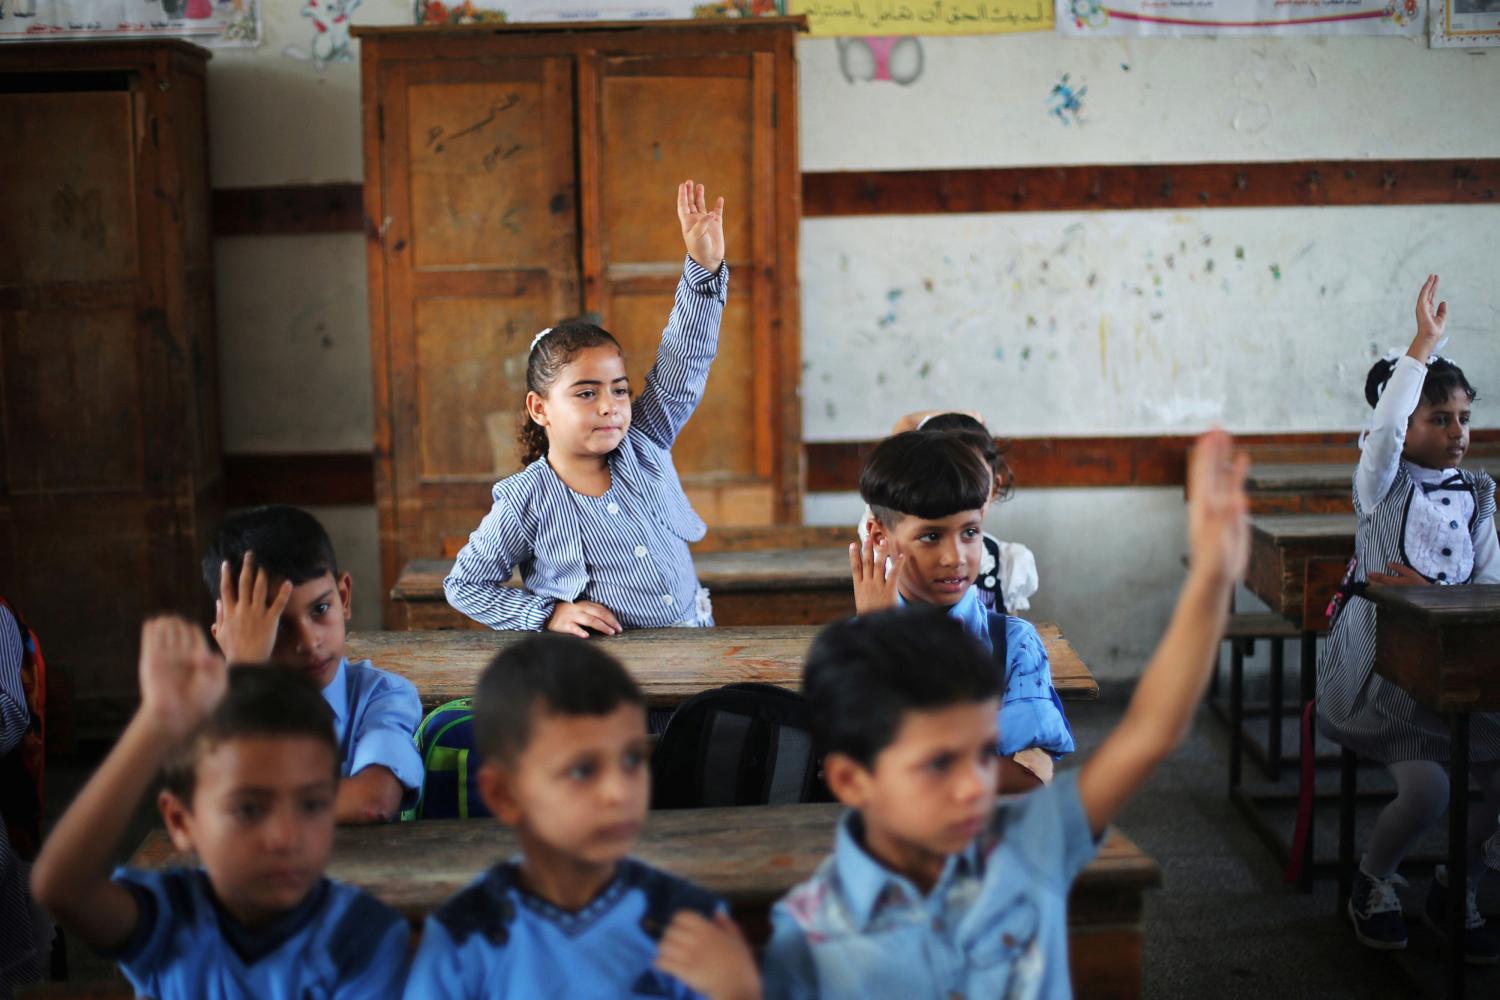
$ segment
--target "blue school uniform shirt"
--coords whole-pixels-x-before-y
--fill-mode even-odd
[[[120,869],[113,878],[135,895],[140,914],[134,934],[124,947],[111,955],[138,995],[163,1000],[304,1000],[308,998],[362,998],[398,996],[401,990],[410,929],[399,913],[360,890],[323,878],[303,902],[269,926],[253,930],[243,927],[218,904],[204,871],[184,869],[153,871]]]
[[[698,580],[687,543],[702,539],[707,528],[688,500],[672,460],[671,447],[702,398],[716,352],[729,275],[728,263],[711,273],[686,256],[671,313],[654,362],[632,407],[632,422],[621,444],[607,456],[612,485],[602,497],[574,493],[554,472],[544,456],[492,486],[492,506],[460,552],[442,586],[450,606],[493,629],[541,630],[559,602],[594,601],[610,609],[626,629],[667,627],[697,616]],[[524,589],[505,586],[515,569],[519,569]]]
[[[621,862],[616,876],[594,901],[576,914],[563,911],[522,889],[515,862],[498,864],[428,917],[404,994],[407,1000],[467,997],[554,997],[561,998],[650,997],[694,998],[699,996],[679,981],[654,968],[660,937],[676,912],[688,908],[709,917],[723,905],[711,893],[630,858]]]
[[[374,667],[368,659],[350,663],[345,657],[334,677],[322,692],[335,717],[335,728],[339,745],[342,776],[348,777],[371,765],[381,765],[391,770],[404,789],[402,808],[414,805],[422,784],[424,767],[413,741],[413,735],[422,718],[421,702],[415,687],[408,679]]]
[[[1006,997],[1071,998],[1067,946],[1067,897],[1072,882],[1097,849],[1078,795],[1075,772],[1067,772],[1037,791],[998,803],[988,827],[965,851],[949,857],[939,879],[925,898],[909,880],[886,869],[863,849],[861,816],[852,811],[839,823],[834,851],[813,874],[772,908],[772,938],[766,950],[763,974],[766,999],[899,997],[903,1000]]]
[[[1075,751],[1075,743],[1061,700],[1052,682],[1049,660],[1042,640],[1032,625],[1023,619],[991,611],[983,605],[977,588],[971,585],[959,602],[948,609],[947,614],[959,621],[967,631],[993,652],[993,635],[1004,634],[1006,645],[1005,684],[998,720],[1000,754],[1009,756],[1033,746],[1042,748],[1056,757]],[[905,606],[906,601],[898,596],[898,602]]]

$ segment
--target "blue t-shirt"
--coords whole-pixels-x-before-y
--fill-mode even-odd
[[[161,1000],[300,1000],[337,997],[360,998],[397,996],[401,990],[410,932],[407,922],[394,910],[360,890],[323,878],[300,904],[267,927],[252,930],[242,926],[218,904],[204,871],[185,869],[154,871],[119,869],[113,877],[135,895],[140,915],[133,937],[113,957],[138,994]]]
[[[376,668],[367,660],[353,662],[343,659],[335,676],[323,690],[324,699],[333,711],[340,752],[342,776],[348,777],[372,765],[382,765],[392,772],[403,787],[403,809],[414,805],[422,784],[424,767],[413,742],[413,735],[422,718],[420,698],[413,684],[405,678]]]
[[[1023,619],[992,611],[983,606],[977,587],[971,586],[958,603],[947,609],[947,614],[961,623],[967,631],[993,652],[995,635],[1004,635],[1006,648],[1005,681],[998,721],[1000,754],[1009,756],[1031,747],[1039,747],[1058,757],[1075,751],[1074,739],[1059,695],[1053,686],[1049,660],[1043,643],[1035,628]],[[898,597],[898,602],[904,606],[907,602]]]
[[[940,878],[925,898],[912,882],[888,870],[864,850],[859,813],[849,813],[839,825],[834,852],[815,873],[775,905],[763,971],[766,998],[862,999],[874,995],[920,1000],[954,997],[1022,997],[1061,1000],[1071,997],[1067,948],[1067,901],[1070,885],[1097,849],[1078,795],[1075,772],[1065,772],[1047,787],[998,803],[987,829],[963,852],[949,857]]]
[[[406,987],[406,1000],[467,997],[592,998],[636,996],[690,998],[699,996],[679,981],[655,969],[659,940],[675,913],[686,908],[710,917],[722,904],[714,896],[696,886],[634,860],[622,860],[614,880],[589,904],[578,912],[565,912],[521,888],[515,863],[499,863],[429,916]]]

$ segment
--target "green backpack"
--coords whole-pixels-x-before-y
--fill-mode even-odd
[[[484,817],[492,815],[478,795],[476,773],[481,762],[474,743],[472,696],[448,701],[428,713],[414,734],[413,741],[424,765],[423,786],[416,805],[402,812],[401,820]]]

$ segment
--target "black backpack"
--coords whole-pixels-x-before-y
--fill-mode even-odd
[[[776,686],[760,683],[738,683],[698,694],[681,705],[668,723],[652,756],[652,806],[665,809],[722,806],[789,804],[832,801],[821,774],[821,761],[814,750],[809,707],[802,695]]]

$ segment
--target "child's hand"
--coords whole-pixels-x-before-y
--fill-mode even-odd
[[[268,599],[269,577],[266,571],[255,568],[253,552],[246,552],[242,560],[239,582],[236,586],[227,560],[221,564],[220,598],[216,605],[216,619],[211,631],[228,661],[239,663],[263,663],[270,659],[274,646],[280,617],[290,598],[294,586],[289,580],[282,583],[274,596]]]
[[[544,628],[548,630],[588,638],[590,629],[606,635],[614,635],[623,632],[623,628],[611,610],[601,604],[590,601],[566,602],[558,601]]]
[[[733,1000],[759,998],[761,994],[760,980],[755,961],[739,928],[726,913],[718,912],[711,921],[694,911],[682,910],[676,914],[664,933],[659,945],[656,968],[676,978],[693,990],[714,1000]]]
[[[1417,332],[1407,353],[1425,365],[1432,354],[1438,350],[1444,342],[1447,317],[1447,306],[1445,301],[1440,303],[1434,308],[1433,303],[1439,280],[1438,275],[1429,275],[1419,294],[1415,309]]]
[[[1390,574],[1371,571],[1367,573],[1368,583],[1385,586],[1428,586],[1432,585],[1423,576],[1411,567],[1391,562],[1387,564]]]
[[[1244,488],[1249,463],[1248,456],[1234,451],[1232,437],[1222,430],[1213,430],[1199,437],[1189,457],[1190,498],[1188,514],[1192,572],[1208,572],[1219,582],[1233,582],[1243,577],[1247,567],[1249,546],[1248,501]]]
[[[905,554],[899,554],[891,559],[888,568],[888,545],[884,540],[873,546],[870,537],[862,543],[851,543],[849,551],[857,614],[861,615],[896,606],[899,577],[905,561]]]
[[[139,668],[142,700],[141,713],[179,739],[191,732],[210,714],[223,696],[227,683],[227,668],[224,660],[210,650],[203,634],[198,627],[179,617],[164,616],[150,619],[143,624]]]
[[[724,199],[719,197],[712,212],[707,208],[704,186],[689,180],[678,186],[677,211],[687,252],[703,269],[716,273],[724,260],[725,252],[725,241],[722,222]]]

